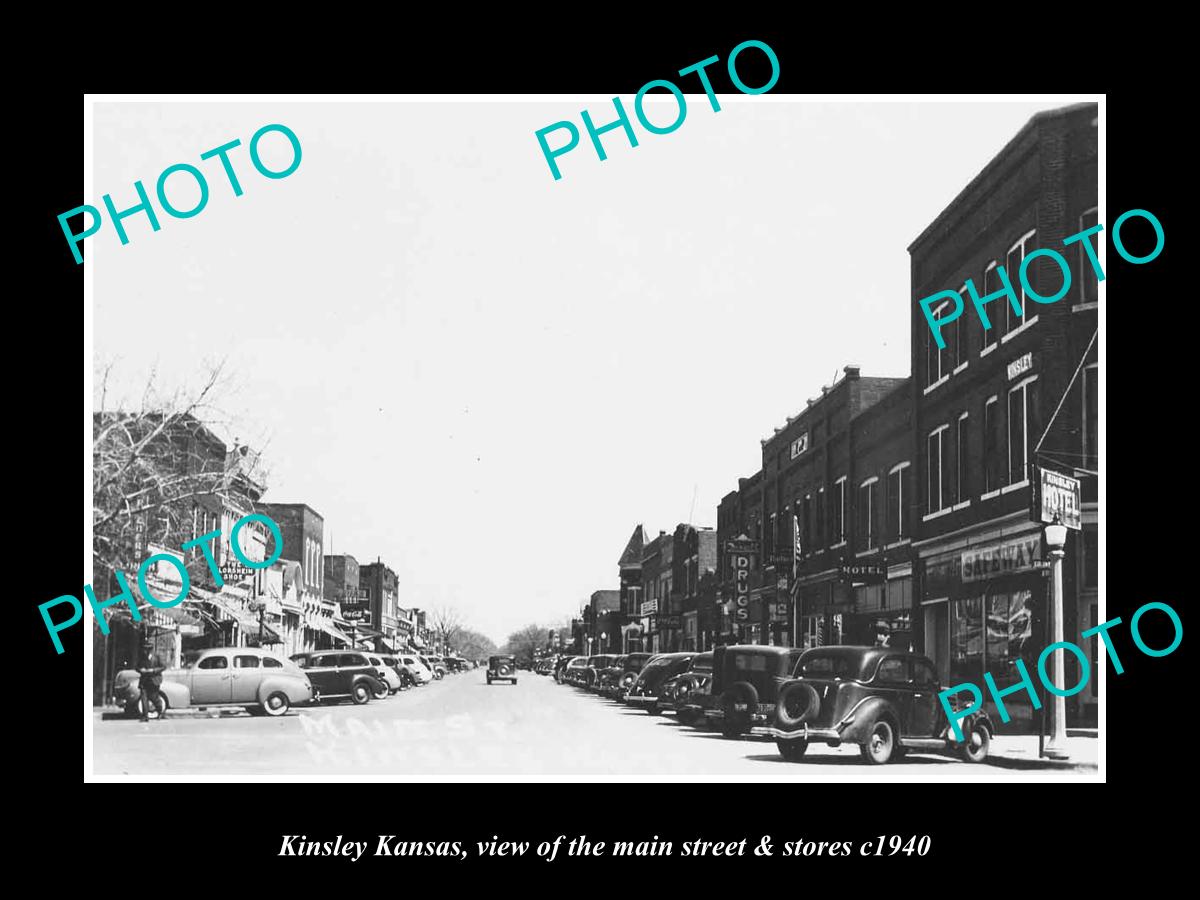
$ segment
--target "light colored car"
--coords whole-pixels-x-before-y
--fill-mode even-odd
[[[188,653],[181,668],[169,668],[164,671],[160,691],[168,709],[241,706],[254,715],[282,716],[293,706],[313,700],[313,687],[309,678],[295,663],[258,648],[223,647]],[[137,715],[140,711],[139,673],[133,669],[119,672],[114,683],[114,694],[128,714]]]
[[[386,690],[376,693],[374,699],[385,699],[389,694],[393,694],[400,690],[403,685],[400,677],[393,667],[386,662],[383,657],[368,653],[368,659],[375,668],[381,681],[385,684]]]
[[[420,657],[415,655],[404,655],[397,658],[410,670],[417,684],[422,685],[427,684],[434,680],[434,675],[432,669],[422,661]]]
[[[445,668],[444,663],[441,657],[433,656],[421,656],[422,661],[430,668],[434,675],[435,679],[441,680],[445,674]]]

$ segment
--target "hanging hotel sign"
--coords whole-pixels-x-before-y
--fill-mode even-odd
[[[961,578],[963,582],[973,582],[1016,573],[1037,571],[1041,536],[1034,535],[970,549],[963,551],[961,559]]]
[[[1078,479],[1042,467],[1034,466],[1033,490],[1031,492],[1031,517],[1033,521],[1050,524],[1058,519],[1061,524],[1073,530],[1081,530],[1081,485]]]
[[[1009,363],[1007,367],[1007,375],[1009,382],[1033,368],[1033,356],[1032,352],[1028,352]]]
[[[884,584],[887,580],[887,567],[880,564],[841,564],[838,569],[839,580],[843,582],[873,585]]]

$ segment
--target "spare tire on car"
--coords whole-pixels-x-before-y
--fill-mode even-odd
[[[753,715],[757,710],[759,698],[756,688],[748,682],[742,681],[731,684],[721,697],[721,705],[723,716],[722,730],[728,735],[743,734],[751,729]]]
[[[817,718],[820,708],[820,699],[812,685],[805,682],[792,682],[784,685],[779,694],[775,713],[777,724],[786,729],[793,729]]]

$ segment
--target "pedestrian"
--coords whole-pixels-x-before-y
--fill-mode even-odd
[[[890,645],[891,633],[889,625],[885,621],[881,620],[876,623],[875,630],[875,647],[887,647]]]
[[[144,722],[149,720],[149,713],[152,708],[158,713],[159,693],[164,666],[162,660],[154,650],[154,644],[147,638],[142,645],[142,652],[138,667],[140,677],[139,685],[141,709],[140,720]]]

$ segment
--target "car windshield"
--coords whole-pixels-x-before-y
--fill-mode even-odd
[[[703,653],[693,658],[691,662],[690,671],[711,672],[713,668],[713,655],[710,653]]]
[[[181,668],[188,669],[195,667],[196,663],[201,655],[202,651],[189,651],[185,653],[181,662]]]

